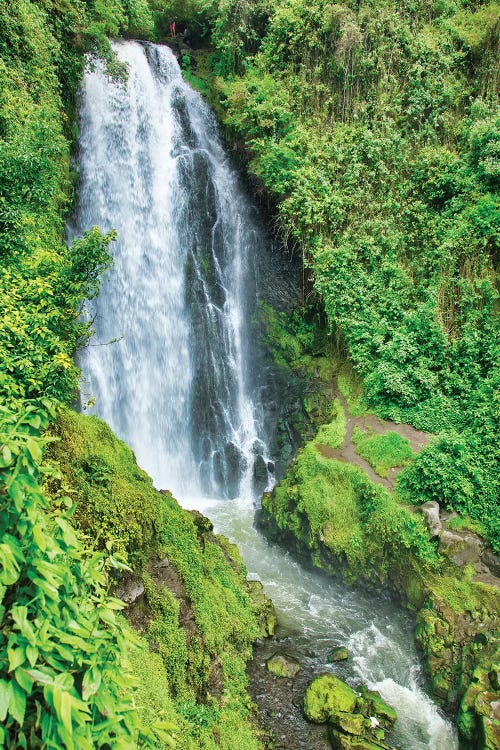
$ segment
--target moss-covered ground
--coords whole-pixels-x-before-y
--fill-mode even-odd
[[[409,441],[398,433],[393,431],[389,431],[380,435],[372,435],[355,427],[352,438],[359,455],[366,459],[380,477],[388,477],[390,469],[406,465],[414,456]]]
[[[213,534],[210,522],[199,515],[184,511],[169,493],[156,491],[151,480],[137,465],[132,451],[114,435],[108,426],[95,416],[87,417],[64,409],[52,431],[59,439],[51,446],[50,459],[59,465],[62,478],[51,480],[48,489],[54,502],[63,494],[76,499],[75,521],[87,536],[89,544],[110,550],[115,557],[127,563],[133,572],[124,571],[114,584],[117,596],[139,584],[145,591],[124,611],[132,626],[142,637],[142,648],[130,655],[132,669],[138,679],[137,702],[145,720],[158,719],[158,714],[177,726],[176,746],[182,750],[225,748],[229,750],[257,750],[260,746],[246,691],[245,663],[251,652],[251,642],[262,633],[258,621],[259,608],[267,606],[265,601],[254,606],[246,580],[246,571],[236,548],[226,540]]]

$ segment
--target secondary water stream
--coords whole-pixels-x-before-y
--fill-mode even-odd
[[[79,234],[96,224],[104,231],[116,227],[119,238],[114,247],[115,266],[105,277],[100,296],[88,307],[97,333],[79,360],[85,376],[83,401],[95,398],[94,409],[135,451],[139,464],[151,474],[156,486],[170,489],[186,507],[195,507],[210,516],[216,527],[239,545],[251,575],[261,579],[277,607],[287,650],[300,656],[306,676],[325,670],[325,654],[332,645],[347,644],[352,657],[346,666],[334,670],[354,684],[361,681],[379,690],[400,715],[391,740],[403,750],[452,750],[457,747],[455,732],[425,693],[410,620],[391,600],[347,588],[303,567],[281,548],[270,546],[252,525],[258,492],[273,482],[273,464],[268,454],[270,422],[264,396],[262,363],[252,339],[251,319],[257,300],[257,258],[268,242],[219,142],[215,120],[200,96],[185,83],[169,48],[131,42],[115,44],[118,56],[129,68],[126,82],[111,79],[98,62],[87,73],[82,91],[80,117],[80,158],[81,182],[77,212],[69,234]],[[299,750],[327,747],[323,729],[311,728],[302,718],[297,694],[281,710],[285,746]],[[253,694],[269,693],[259,655],[251,669]],[[268,701],[269,715],[279,719],[280,706],[273,710]]]

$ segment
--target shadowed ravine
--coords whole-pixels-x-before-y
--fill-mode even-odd
[[[117,229],[119,238],[114,248],[115,266],[105,277],[100,297],[88,308],[96,327],[95,343],[83,352],[80,363],[85,376],[84,401],[95,396],[95,410],[133,448],[142,467],[150,473],[157,487],[169,488],[186,507],[195,507],[209,515],[217,529],[239,544],[251,576],[259,576],[276,605],[287,650],[300,655],[306,676],[325,670],[325,655],[331,645],[347,644],[353,658],[338,673],[352,683],[362,681],[378,689],[400,714],[391,740],[403,750],[456,748],[455,733],[425,693],[410,620],[389,600],[350,589],[303,568],[282,549],[270,546],[253,528],[254,506],[260,492],[273,482],[273,465],[268,453],[273,423],[266,418],[267,405],[261,401],[263,364],[252,340],[251,320],[258,297],[257,260],[267,241],[218,140],[214,118],[200,97],[183,82],[176,60],[167,48],[130,42],[115,45],[119,56],[129,67],[127,83],[111,81],[99,67],[87,73],[81,99],[80,148],[81,184],[75,222],[69,231],[77,234],[97,223],[102,230]],[[299,696],[293,695],[272,723],[280,734],[280,721],[287,747],[309,749],[327,747],[323,728],[311,727],[301,717]],[[251,669],[253,691],[265,712],[277,714],[272,686],[256,659]]]

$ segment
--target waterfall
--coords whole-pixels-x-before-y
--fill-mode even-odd
[[[127,67],[127,81],[112,80],[98,61],[87,73],[81,95],[79,161],[81,178],[77,208],[68,235],[77,236],[97,224],[103,232],[116,227],[118,239],[113,248],[114,266],[105,276],[99,298],[88,303],[87,314],[97,332],[78,360],[84,374],[82,407],[101,415],[134,450],[140,465],[153,477],[156,487],[167,488],[182,502],[208,513],[217,528],[239,544],[251,575],[259,576],[276,604],[288,643],[312,674],[325,670],[324,654],[339,642],[349,645],[353,665],[345,679],[360,680],[379,691],[399,711],[393,739],[404,750],[456,750],[456,733],[422,689],[423,679],[407,616],[393,602],[366,592],[355,591],[302,567],[281,548],[270,547],[253,526],[253,498],[273,482],[273,465],[268,456],[265,414],[271,411],[258,395],[265,389],[261,363],[252,340],[252,325],[257,299],[255,259],[264,251],[266,239],[219,142],[214,118],[200,96],[184,83],[177,63],[169,48],[129,42],[113,44],[119,58]],[[310,727],[293,701],[283,709],[298,747],[308,748]]]
[[[168,47],[126,42],[114,45],[120,60],[127,64],[127,81],[111,80],[100,62],[86,78],[82,94],[80,154],[81,182],[75,222],[70,233],[79,234],[96,223],[103,232],[115,227],[119,237],[113,250],[115,267],[104,279],[101,295],[87,309],[97,334],[78,360],[85,375],[84,400],[96,400],[91,409],[104,418],[135,451],[139,464],[151,474],[157,486],[168,488],[181,499],[190,496],[252,496],[256,479],[262,490],[269,483],[273,464],[266,458],[266,441],[253,398],[251,321],[257,299],[254,259],[264,239],[219,141],[213,115],[200,96],[184,83],[177,62]]]

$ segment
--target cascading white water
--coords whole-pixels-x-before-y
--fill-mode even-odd
[[[121,60],[127,64],[128,81],[111,81],[100,63],[86,78],[82,101],[80,150],[81,184],[76,221],[70,232],[76,234],[97,223],[101,230],[118,229],[114,270],[105,277],[100,298],[91,312],[97,336],[80,358],[87,379],[83,391],[96,398],[95,410],[132,446],[141,465],[162,485],[181,497],[201,493],[230,495],[251,494],[254,464],[266,447],[254,418],[249,379],[245,369],[249,319],[256,292],[249,262],[260,237],[217,137],[213,117],[201,98],[184,83],[176,60],[167,48],[129,43],[115,45]]]
[[[97,334],[81,356],[85,399],[96,398],[93,408],[135,451],[139,464],[151,474],[157,487],[169,488],[182,503],[207,511],[217,528],[239,543],[251,573],[260,576],[278,608],[283,623],[300,647],[305,643],[318,653],[313,669],[325,670],[323,653],[339,640],[349,645],[353,658],[353,672],[344,676],[352,681],[357,677],[380,690],[399,712],[394,741],[404,750],[451,750],[457,746],[454,732],[422,689],[419,665],[405,616],[392,603],[357,593],[304,570],[281,549],[269,546],[252,526],[255,491],[272,481],[272,464],[267,455],[262,403],[258,403],[255,353],[251,341],[251,319],[256,300],[254,260],[266,240],[253,219],[252,210],[218,140],[214,119],[199,95],[184,83],[176,60],[168,48],[129,42],[114,45],[129,74],[126,82],[109,79],[100,63],[86,73],[81,102],[80,149],[81,184],[75,221],[68,233],[76,235],[97,224],[102,231],[117,228],[113,268],[105,277],[100,295],[88,308]]]

